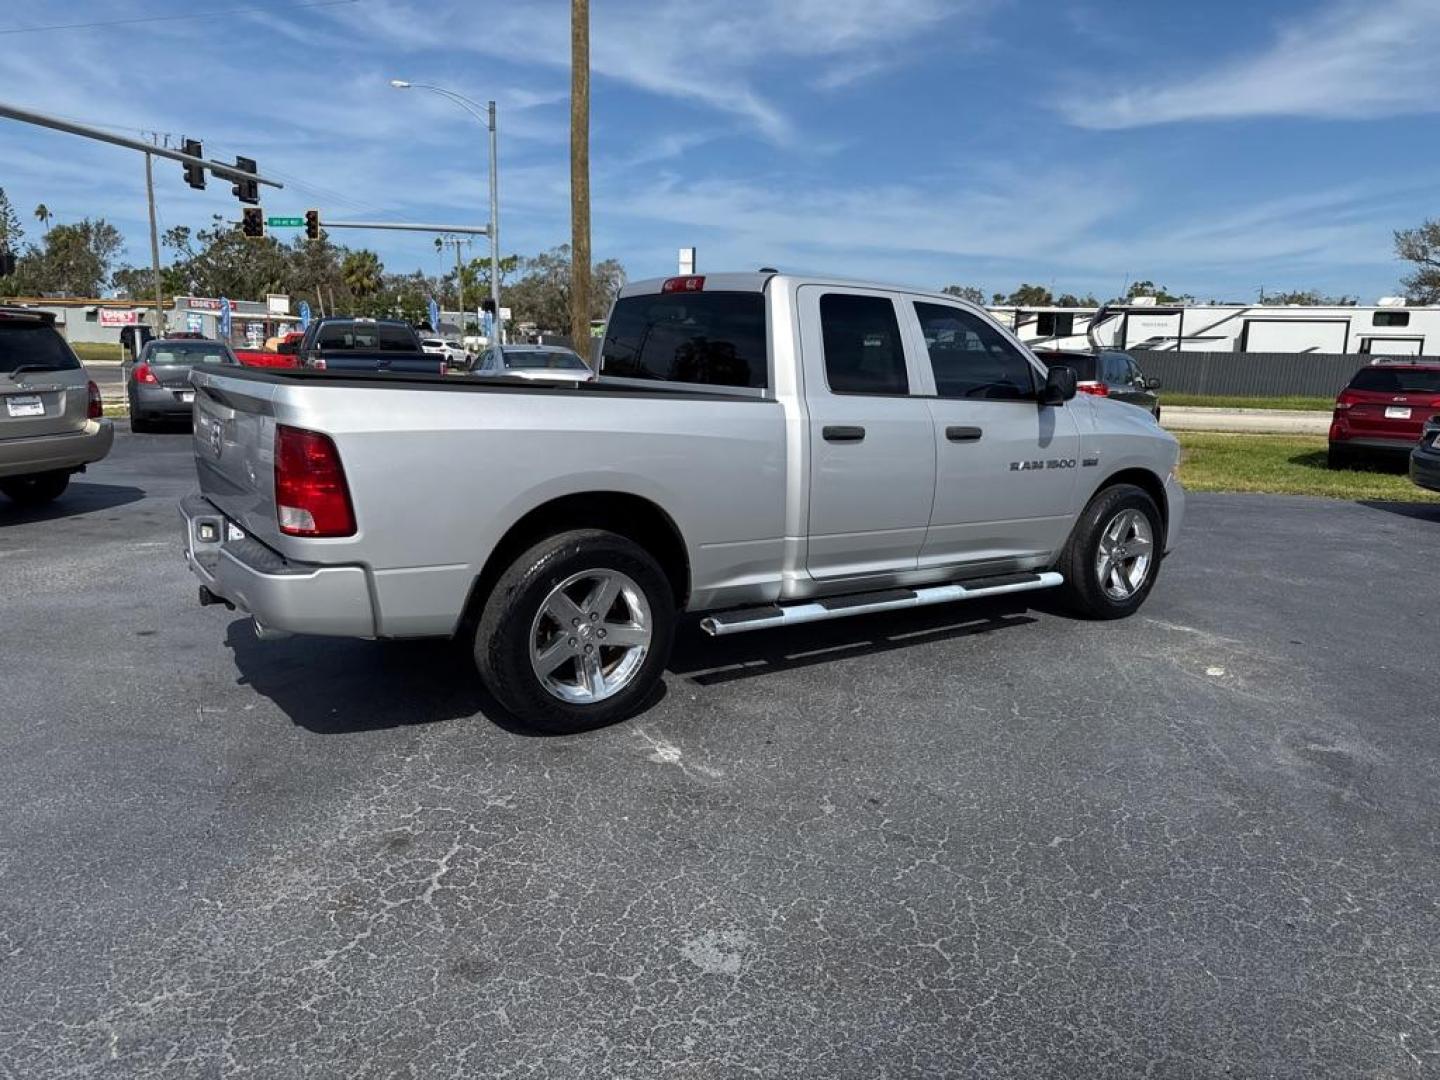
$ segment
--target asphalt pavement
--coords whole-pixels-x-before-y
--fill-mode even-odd
[[[539,738],[495,721],[462,651],[443,644],[257,639],[236,614],[199,606],[179,552],[175,500],[194,484],[186,435],[128,435],[58,503],[41,512],[0,509],[0,1077],[628,1077],[1419,1077],[1440,1072],[1440,709],[1433,586],[1440,508],[1257,496],[1194,495],[1184,540],[1141,614],[1121,623],[1084,623],[1015,603],[938,609],[707,641],[687,630],[659,701],[635,720],[581,737]]]

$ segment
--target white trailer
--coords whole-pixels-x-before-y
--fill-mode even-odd
[[[1161,351],[1349,354],[1387,356],[1440,355],[1440,306],[1406,306],[1392,302],[1370,306],[1281,306],[1128,304],[1106,307],[1095,336],[1106,347]],[[1092,307],[996,307],[990,311],[1031,347],[1082,350],[1089,347],[1088,332],[1098,310]]]

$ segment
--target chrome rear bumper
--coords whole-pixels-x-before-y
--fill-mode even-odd
[[[292,561],[250,537],[197,492],[183,498],[178,509],[184,522],[183,539],[186,562],[208,592],[252,616],[262,637],[275,637],[277,632],[370,638],[376,637],[376,624],[367,571],[361,566],[323,566]]]

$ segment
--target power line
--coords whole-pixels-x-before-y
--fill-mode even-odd
[[[87,22],[4,28],[0,28],[0,35],[10,35],[37,32],[96,28],[224,16],[249,13],[283,11],[307,8],[328,7],[355,3],[359,0],[311,0],[300,3],[244,7],[158,16],[146,16]]]

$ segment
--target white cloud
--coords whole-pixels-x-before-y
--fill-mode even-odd
[[[1440,111],[1440,67],[1434,60],[1440,49],[1440,4],[1434,0],[1339,0],[1308,16],[1281,25],[1273,43],[1260,52],[1193,75],[1103,96],[1081,91],[1060,102],[1061,113],[1078,126],[1099,129],[1129,128],[1176,121],[1275,116],[1351,119]],[[1193,40],[1191,53],[1207,43]]]

